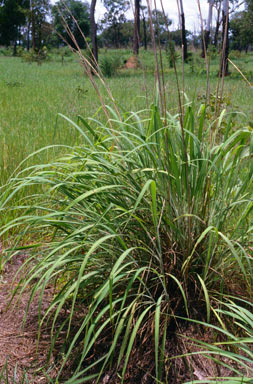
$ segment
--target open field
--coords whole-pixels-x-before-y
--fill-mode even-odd
[[[77,133],[61,118],[57,119],[57,114],[61,113],[75,120],[79,114],[84,117],[93,116],[99,107],[98,99],[77,59],[73,56],[66,57],[62,66],[60,56],[52,55],[51,61],[46,62],[39,66],[35,63],[29,64],[18,58],[0,56],[0,140],[1,144],[0,161],[0,183],[4,184],[18,164],[28,155],[41,147],[52,144],[58,144],[71,145],[78,142]],[[120,69],[117,76],[106,80],[112,93],[120,107],[128,111],[137,111],[147,107],[153,101],[154,93],[154,60],[151,52],[142,51],[140,59],[145,69],[131,70]],[[241,126],[253,120],[253,92],[235,69],[230,66],[232,75],[225,79],[224,93],[225,97],[224,107],[231,111],[238,111],[243,114],[237,117],[237,122]],[[190,63],[185,65],[185,92],[190,101],[194,100],[198,103],[203,102],[206,88],[205,61],[195,55],[193,67]],[[164,53],[164,61],[166,88],[168,100],[167,105],[168,110],[174,115],[177,111],[177,96],[174,69],[168,69],[168,64]],[[253,53],[237,58],[233,58],[234,63],[252,80]],[[219,59],[215,57],[211,63],[210,80],[211,92],[215,94],[217,82],[217,75]],[[114,50],[106,53],[102,52],[100,56],[102,59],[104,55],[120,55],[122,62],[131,56],[131,51]],[[47,156],[52,157],[52,153],[44,154],[39,161],[46,161]],[[179,78],[182,78],[181,65],[178,61]],[[103,113],[100,118],[104,119]]]

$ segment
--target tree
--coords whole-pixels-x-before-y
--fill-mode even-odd
[[[187,40],[186,35],[185,22],[185,18],[183,6],[183,0],[179,0],[179,10],[180,14],[181,28],[181,37],[182,41],[181,42],[183,49],[183,58],[185,62],[187,59]]]
[[[16,47],[17,41],[20,37],[20,32],[21,28],[26,22],[26,12],[29,7],[29,3],[28,0],[0,0],[0,44],[8,46],[13,44],[14,48],[14,55],[16,52]]]
[[[144,49],[147,50],[147,27],[145,11],[147,10],[147,7],[145,6],[141,6],[142,16],[143,33],[143,37]]]
[[[253,0],[247,0],[245,1],[246,5],[246,9],[248,13],[249,12],[252,17],[253,13]]]
[[[160,41],[161,44],[165,44],[168,38],[167,30],[167,26],[171,25],[172,22],[166,15],[164,16],[163,12],[160,11],[156,9],[155,8],[152,12],[152,18],[154,33],[156,41]]]
[[[134,26],[134,22],[131,20],[129,20],[119,24],[118,26],[119,32],[117,38],[117,42],[118,46],[127,47],[131,47],[133,42]],[[102,46],[111,47],[116,47],[115,38],[115,28],[112,24],[108,26],[103,28],[103,32],[99,34],[99,42],[100,42]]]
[[[97,35],[97,26],[95,20],[95,15],[96,1],[98,0],[91,0],[90,13],[90,32],[92,47],[92,51],[96,64],[98,61],[98,52]]]
[[[231,43],[231,47],[234,49],[240,50],[245,50],[245,52],[247,52],[249,47],[253,42],[253,11],[251,12],[247,10],[238,13],[234,15],[234,16],[230,22],[230,27],[231,37],[230,39]]]
[[[220,68],[220,76],[224,75],[226,77],[229,73],[228,68],[228,64],[229,44],[229,37],[228,33],[229,27],[229,0],[223,0],[222,19],[222,54]]]
[[[119,22],[118,22],[117,26],[110,24],[106,24],[104,21],[104,26],[102,32],[99,36],[99,39],[102,44],[106,46],[121,46],[128,47],[132,44],[135,24],[134,20],[124,20]],[[166,25],[171,25],[171,21],[166,15],[166,19],[162,12],[158,10],[152,10],[152,24],[154,32],[155,38],[158,42],[158,38],[163,46],[165,45],[168,39],[167,30]],[[147,44],[151,41],[151,34],[146,21],[147,16],[146,12],[148,7],[142,6],[140,8],[143,13],[143,17],[140,21],[139,46],[142,41],[145,49],[147,48]]]
[[[102,22],[108,27],[112,27],[111,31],[113,35],[112,37],[115,45],[118,49],[119,47],[120,33],[120,28],[122,24],[122,23],[126,22],[126,18],[125,14],[129,8],[131,6],[130,5],[128,0],[104,0],[104,5],[106,9],[106,14],[105,12],[104,18]]]
[[[43,30],[45,27],[47,21],[47,17],[50,9],[49,0],[30,0],[30,15],[32,34],[32,48],[37,51],[38,51],[42,48],[43,34]]]
[[[202,40],[202,52],[201,56],[204,57],[205,57],[205,49],[207,52],[209,43],[210,36],[210,32],[212,20],[212,15],[213,5],[214,1],[212,0],[208,0],[209,6],[208,16],[205,29],[204,31],[204,35]]]
[[[140,31],[140,0],[135,0],[134,5],[135,3],[134,14],[134,29],[133,48],[133,53],[136,55],[138,55],[139,51]]]
[[[218,43],[219,30],[221,22],[220,16],[221,10],[221,0],[219,0],[214,2],[214,6],[216,9],[217,16],[216,17],[216,24],[214,36],[214,45],[217,49]]]
[[[216,17],[216,24],[214,36],[214,45],[217,49],[219,36],[219,29],[221,24],[223,28],[224,26],[224,21],[226,18],[224,19],[224,13],[224,9],[227,8],[227,11],[225,10],[227,13],[227,28],[228,38],[229,36],[230,24],[229,19],[233,16],[231,15],[237,14],[238,10],[243,4],[244,3],[246,7],[247,8],[250,3],[253,2],[253,0],[230,0],[229,2],[230,6],[228,8],[227,5],[229,3],[224,4],[224,0],[211,0],[213,1],[217,16]],[[224,41],[224,27],[222,30],[221,36],[221,40]],[[229,40],[227,39],[227,40],[229,44]]]
[[[60,0],[53,6],[52,11],[53,20],[54,28],[57,33],[60,45],[63,43],[62,38],[70,45],[75,48],[77,44],[81,49],[86,47],[86,44],[82,35],[89,36],[90,28],[90,12],[89,14],[90,7],[87,2],[82,2],[79,0]],[[74,37],[76,43],[72,39],[69,35],[68,30],[68,27]],[[75,23],[74,18],[76,21]],[[82,32],[81,34],[80,29]]]

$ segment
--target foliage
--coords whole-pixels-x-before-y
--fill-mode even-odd
[[[22,55],[23,60],[29,63],[34,62],[35,62],[39,65],[40,65],[47,60],[49,60],[48,51],[46,47],[44,45],[41,50],[37,51],[37,52],[32,49],[31,50],[22,52],[21,57]]]
[[[102,57],[99,63],[102,73],[105,77],[111,77],[116,75],[117,71],[121,64],[121,59],[119,55],[113,55],[115,56],[110,55],[106,55]]]
[[[0,55],[3,56],[11,56],[13,53],[12,49],[10,48],[12,47],[1,47],[0,50]]]
[[[160,11],[156,9],[155,8],[152,12],[152,20],[154,31],[155,39],[163,44],[165,44],[168,39],[167,27],[171,25],[172,23],[172,21],[166,16],[164,16],[163,12]]]
[[[120,25],[120,27],[118,31],[118,37],[119,45],[122,47],[127,47],[132,45],[133,35],[133,27],[134,29],[133,21],[126,21]],[[107,26],[103,25],[103,29],[101,33],[98,37],[98,41],[100,45],[100,46],[113,47],[115,44],[116,39],[115,34],[115,30],[114,26],[111,25]]]
[[[32,0],[30,3],[30,7],[28,17],[29,21],[31,24],[32,44],[32,48],[36,51],[42,50],[42,43],[46,44],[49,37],[51,33],[51,25],[47,22],[47,18],[49,13],[50,7],[49,0]]]
[[[111,47],[114,46],[129,47],[132,45],[134,26],[134,20],[126,20],[123,13],[121,18],[113,23],[112,21],[107,19],[106,15],[100,27],[102,31],[101,35],[99,37],[100,41],[103,45]],[[161,44],[163,45],[167,42],[168,38],[166,27],[167,22],[168,27],[171,23],[171,21],[166,15],[166,23],[165,21],[164,16],[161,11],[153,10],[152,15],[152,21],[156,40],[160,39]],[[147,17],[143,10],[143,16],[140,22],[140,42],[143,42],[144,38],[144,23],[143,18]],[[147,43],[151,43],[151,38],[150,29],[147,25],[149,21],[145,21],[146,35]]]
[[[166,55],[169,63],[169,67],[172,68],[173,68],[174,64],[174,62],[176,62],[179,57],[180,56],[176,53],[175,46],[174,42],[171,39],[166,45]]]
[[[29,0],[1,0],[0,3],[0,45],[10,45],[16,42],[21,36],[20,29],[25,23],[26,19],[25,13],[29,6]]]
[[[128,0],[127,1],[123,0],[104,0],[103,4],[106,9],[102,23],[108,27],[111,26],[111,33],[113,33],[113,37],[112,38],[116,47],[119,48],[120,43],[119,41],[119,37],[122,24],[126,21],[126,13],[130,7],[130,4]]]
[[[234,16],[230,22],[230,28],[232,36],[231,37],[231,45],[232,49],[239,50],[243,50],[247,51],[250,45],[252,44],[253,40],[253,11],[251,12],[244,11],[238,13]]]
[[[58,46],[64,44],[62,38],[72,46],[76,48],[76,45],[70,37],[66,25],[67,25],[74,37],[77,43],[80,48],[86,48],[86,44],[82,35],[80,31],[81,30],[84,35],[85,36],[89,35],[89,3],[76,0],[72,0],[64,1],[60,0],[53,6],[52,11],[53,20],[54,28],[56,32],[55,38],[58,44]],[[77,22],[78,26],[74,21],[73,22],[73,17]],[[81,28],[79,30],[78,25]]]
[[[57,335],[66,324],[66,348],[59,376],[69,358],[78,350],[78,359],[75,371],[76,383],[96,377],[98,381],[113,361],[123,383],[134,342],[138,345],[153,344],[155,363],[153,374],[158,382],[162,380],[167,356],[163,355],[167,327],[172,325],[174,315],[210,321],[214,299],[232,291],[231,282],[237,275],[240,286],[250,293],[252,281],[252,261],[247,253],[250,231],[248,227],[252,210],[251,190],[253,169],[247,165],[252,153],[252,133],[246,128],[232,133],[231,124],[227,123],[225,132],[220,134],[220,126],[225,112],[214,122],[205,121],[205,105],[200,106],[199,111],[194,111],[194,105],[189,104],[186,111],[182,131],[178,118],[167,113],[166,120],[161,117],[157,105],[152,105],[148,116],[141,113],[124,113],[121,117],[110,107],[111,120],[104,124],[97,120],[79,118],[79,125],[67,119],[83,137],[85,143],[52,164],[35,166],[18,173],[9,184],[9,192],[2,197],[2,212],[9,207],[11,198],[22,189],[41,186],[44,194],[31,196],[14,208],[21,213],[2,230],[2,234],[18,227],[19,234],[15,248],[20,249],[19,241],[27,232],[40,233],[40,242],[31,247],[41,246],[41,241],[48,233],[43,249],[31,257],[33,267],[20,283],[20,294],[27,286],[31,287],[31,300],[38,291],[42,300],[46,285],[51,282],[58,286],[58,290],[41,323],[52,316],[52,335]],[[73,333],[72,322],[76,311],[84,306],[87,310]],[[68,308],[66,323],[57,326],[58,315],[63,307]],[[93,354],[94,346],[99,344],[106,339],[107,349]],[[75,382],[70,378],[67,383]]]

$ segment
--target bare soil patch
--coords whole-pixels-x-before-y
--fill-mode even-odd
[[[137,57],[135,56],[131,56],[127,61],[125,64],[125,68],[130,69],[135,69],[139,68],[140,65]]]
[[[28,256],[24,254],[18,254],[12,260],[12,262],[5,265],[4,272],[0,276],[0,373],[7,361],[8,367],[8,375],[6,370],[3,380],[7,380],[7,375],[10,384],[12,384],[15,370],[16,379],[15,383],[21,383],[25,373],[27,377],[29,384],[36,383],[44,384],[48,382],[46,377],[40,369],[45,365],[50,345],[50,329],[46,328],[42,329],[40,341],[37,344],[38,324],[38,297],[32,302],[27,317],[27,321],[23,327],[23,320],[29,298],[29,289],[15,302],[8,308],[8,305],[13,291],[17,285],[18,278],[13,283],[13,280],[17,272]],[[48,306],[53,293],[50,287],[46,291],[41,310],[43,315]],[[50,369],[50,376],[54,376],[55,367],[52,357],[49,363]]]

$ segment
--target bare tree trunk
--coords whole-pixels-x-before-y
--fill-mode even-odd
[[[207,53],[209,42],[210,36],[210,32],[212,20],[212,14],[213,4],[213,0],[208,0],[209,2],[209,8],[208,17],[205,30],[204,33],[204,38],[202,41],[202,52],[201,56],[204,57],[205,57],[205,50]]]
[[[181,38],[182,42],[183,50],[184,61],[187,60],[187,41],[186,34],[185,23],[185,19],[183,5],[183,0],[179,0],[180,8],[181,27]]]
[[[217,9],[217,16],[216,25],[214,39],[214,45],[217,49],[218,41],[218,37],[220,25],[220,15],[221,7],[221,3],[220,1],[219,6]]]
[[[114,25],[113,23],[114,35],[114,39],[113,37],[115,48],[119,49],[118,48],[120,47],[120,42],[119,44],[120,39],[119,38],[120,30],[119,23],[115,23]]]
[[[138,55],[139,51],[140,31],[140,0],[135,0],[135,5],[134,24],[134,30],[133,49],[133,53],[136,55]]]
[[[142,11],[143,15],[143,27],[144,43],[144,49],[147,50],[147,29],[145,16],[144,11]]]
[[[17,52],[17,40],[15,39],[13,47],[13,56],[16,56]]]
[[[90,31],[92,46],[92,51],[96,64],[98,61],[98,55],[97,36],[97,26],[95,20],[95,15],[96,1],[98,0],[93,0],[91,1],[90,14]]]
[[[42,33],[42,29],[41,31],[42,26],[40,24],[38,27],[38,32],[37,47],[38,51],[39,51],[41,50],[42,36],[41,37]]]
[[[118,23],[117,26],[117,47],[119,50],[120,46],[120,23]]]
[[[27,25],[27,44],[26,46],[28,52],[30,48],[30,20]]]
[[[32,39],[32,48],[34,51],[36,47],[35,36],[35,18],[34,13],[33,0],[30,1],[31,18],[31,23]]]
[[[223,76],[227,76],[229,73],[228,64],[229,44],[229,38],[228,34],[229,24],[229,0],[223,0],[222,21],[222,39],[223,45],[222,52],[222,56],[220,68],[220,76],[225,75]]]

